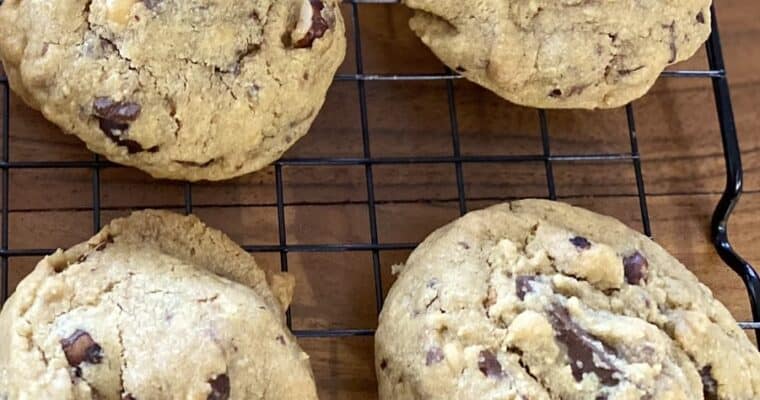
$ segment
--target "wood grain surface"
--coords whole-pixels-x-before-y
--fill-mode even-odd
[[[697,274],[741,321],[750,319],[747,294],[739,278],[722,263],[708,241],[709,220],[725,181],[723,157],[710,80],[661,78],[648,96],[633,103],[653,237]],[[760,139],[759,131],[760,76],[757,72],[760,3],[737,0],[719,0],[717,8],[745,170],[745,194],[731,222],[730,233],[735,247],[750,261],[760,266]],[[286,244],[369,243],[371,239],[364,166],[283,166]],[[93,229],[93,169],[14,169],[10,171],[9,248],[14,249],[66,247],[89,238]],[[298,280],[293,312],[294,329],[349,328],[375,328],[376,308],[371,252],[294,252],[288,253],[287,264]],[[446,82],[427,82],[366,82],[368,124],[372,157],[449,156],[453,153]],[[379,243],[419,242],[432,230],[460,215],[455,167],[452,163],[409,165],[376,165],[372,167]],[[462,155],[539,155],[543,152],[537,110],[514,106],[470,83],[459,79],[454,86]],[[212,226],[222,229],[242,245],[275,245],[279,244],[274,168],[226,182],[192,185],[194,212]],[[362,5],[359,9],[364,73],[441,73],[444,68],[410,32],[406,24],[410,13],[400,5]],[[639,231],[642,226],[632,162],[553,163],[559,199],[617,217]],[[375,399],[372,337],[300,340],[311,358],[323,399]],[[335,82],[310,134],[289,151],[286,157],[362,157],[362,130],[356,82]],[[601,111],[548,111],[551,154],[564,155],[630,152],[625,110]],[[475,209],[509,199],[548,196],[544,162],[522,163],[465,163],[462,168],[468,209]],[[99,172],[102,223],[135,209],[155,207],[183,210],[184,184],[156,180],[130,168],[112,167]],[[93,160],[93,155],[75,138],[64,134],[14,97],[10,98],[10,153],[12,161]],[[407,257],[407,250],[380,251],[383,289],[387,291],[393,279],[389,268]],[[39,257],[12,257],[8,271],[12,288],[33,268]],[[259,263],[270,269],[280,269],[279,252],[256,253]],[[676,67],[680,69],[706,69],[705,53],[701,50],[693,59]],[[340,73],[356,73],[357,67],[352,43]],[[350,23],[351,7],[345,5],[343,12]]]

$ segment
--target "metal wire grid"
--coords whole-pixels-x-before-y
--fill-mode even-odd
[[[278,231],[278,244],[243,246],[249,252],[279,252],[282,271],[288,271],[288,254],[298,252],[338,252],[371,251],[376,307],[378,314],[383,306],[383,290],[380,257],[382,251],[413,249],[418,243],[381,243],[378,238],[377,216],[373,178],[373,167],[379,165],[450,164],[455,168],[458,204],[460,215],[469,211],[462,164],[542,162],[545,167],[547,198],[556,199],[553,165],[557,163],[595,162],[610,163],[630,163],[635,175],[643,232],[651,236],[651,230],[635,124],[634,109],[630,104],[625,107],[631,152],[578,155],[552,155],[550,135],[545,110],[537,110],[543,153],[522,155],[461,155],[454,82],[462,77],[448,69],[436,74],[403,74],[381,75],[364,73],[359,7],[363,4],[396,4],[398,0],[344,0],[350,5],[355,44],[356,74],[337,74],[335,81],[354,81],[357,86],[357,99],[359,104],[363,152],[362,157],[324,158],[284,158],[274,164]],[[286,232],[283,169],[292,166],[364,166],[370,238],[370,243],[334,243],[299,245],[288,245]],[[450,156],[373,157],[370,145],[370,132],[365,81],[421,81],[425,80],[444,80],[446,86],[452,147]],[[716,210],[713,221],[713,238],[719,253],[726,263],[740,275],[747,286],[753,311],[754,322],[739,323],[745,329],[755,329],[760,336],[760,315],[757,308],[760,298],[760,281],[750,265],[733,252],[727,238],[727,220],[741,192],[741,163],[728,88],[721,51],[716,18],[713,18],[713,32],[707,43],[709,70],[691,70],[667,71],[661,75],[666,78],[693,78],[712,79],[727,165],[727,189]],[[6,76],[0,76],[3,100],[2,141],[2,235],[0,239],[0,304],[6,300],[9,293],[9,257],[40,256],[51,253],[54,249],[9,249],[9,171],[15,169],[56,168],[88,168],[92,170],[92,213],[93,231],[97,232],[101,226],[100,170],[115,166],[95,155],[92,161],[10,161],[9,142],[10,107],[9,102],[9,85]],[[301,337],[372,336],[375,330],[347,328],[343,329],[294,330],[295,335]],[[192,184],[186,183],[184,187],[184,211],[189,214],[193,211]],[[288,309],[287,322],[292,329],[292,316]]]

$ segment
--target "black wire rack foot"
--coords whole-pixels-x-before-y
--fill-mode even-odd
[[[727,78],[725,74],[725,69],[716,17],[712,19],[712,33],[706,44],[709,65],[710,69],[724,72],[713,77],[712,81],[715,99],[720,125],[727,177],[726,186],[713,214],[711,225],[711,237],[721,259],[741,277],[748,291],[752,313],[754,323],[742,324],[746,328],[754,329],[758,346],[760,346],[760,279],[756,270],[733,249],[728,236],[728,221],[741,196],[743,184],[743,171],[741,161],[741,157]],[[711,12],[715,15],[714,6]]]

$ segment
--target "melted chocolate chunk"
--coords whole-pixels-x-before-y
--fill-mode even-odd
[[[440,347],[435,346],[430,348],[427,352],[426,357],[426,366],[428,366],[439,363],[444,359],[444,353]]]
[[[567,309],[560,305],[556,304],[549,309],[550,320],[554,328],[557,339],[565,345],[573,376],[578,383],[582,380],[585,373],[595,373],[602,385],[611,386],[617,384],[620,380],[613,375],[618,372],[611,360],[615,354],[614,350],[586,331],[572,320]]]
[[[638,71],[644,68],[646,66],[642,65],[637,67],[628,69],[620,69],[618,70],[618,74],[622,76],[626,76]]]
[[[81,330],[77,330],[70,336],[60,341],[64,353],[69,365],[74,367],[79,366],[83,361],[91,364],[97,364],[101,362],[103,357],[103,352],[101,346],[93,340],[89,333]]]
[[[568,240],[576,247],[576,248],[584,250],[588,249],[591,247],[591,243],[585,238],[581,236],[576,236]]]
[[[696,19],[698,23],[703,24],[706,22],[704,17],[704,13],[701,11],[696,15]]]
[[[93,103],[93,110],[96,116],[100,118],[105,119],[119,123],[127,123],[135,121],[139,116],[141,111],[141,107],[139,104],[132,102],[117,102],[107,97],[97,97]]]
[[[525,295],[533,291],[532,282],[536,281],[536,276],[518,276],[516,279],[516,295],[520,300],[524,300]]]
[[[204,168],[207,167],[212,164],[215,160],[214,158],[202,163],[192,161],[188,161],[176,160],[174,161],[176,162],[183,165],[194,167]]]
[[[212,390],[210,394],[208,395],[207,400],[228,400],[230,395],[230,382],[229,378],[227,374],[221,374],[216,377],[208,381],[209,385],[210,385]]]
[[[121,139],[120,135],[127,130],[129,126],[125,124],[113,125],[104,120],[100,120],[100,128],[106,135],[110,139],[120,146],[126,147],[129,154],[134,154],[146,151],[138,141],[127,139]],[[157,151],[159,147],[155,146],[147,150],[147,151],[153,153]],[[117,134],[113,132],[121,132]]]
[[[329,29],[329,24],[324,18],[321,13],[324,8],[324,3],[319,0],[309,0],[312,8],[312,22],[310,28],[303,37],[294,43],[294,48],[306,48],[311,47],[314,41],[315,40],[324,36],[325,32]]]
[[[478,364],[479,370],[486,376],[490,378],[495,378],[500,379],[504,377],[504,373],[502,367],[500,363],[494,354],[489,350],[483,350],[479,353]]]
[[[388,363],[387,359],[383,358],[381,361],[380,366],[381,370],[385,370],[387,368],[388,364]]]
[[[703,394],[705,400],[718,400],[718,382],[714,378],[711,371],[712,369],[711,365],[707,365],[699,371],[701,377],[703,388]]]
[[[93,110],[94,114],[99,120],[99,126],[106,136],[120,146],[125,146],[130,154],[141,152],[146,150],[137,141],[121,138],[129,128],[131,122],[135,121],[139,117],[141,110],[141,106],[133,102],[117,102],[107,97],[97,97],[93,103]],[[153,152],[157,151],[157,146],[147,150]]]
[[[670,37],[670,42],[669,46],[671,55],[667,63],[674,63],[677,58],[676,34],[675,27],[675,20],[669,25],[663,26],[668,29]]]
[[[646,278],[648,270],[648,261],[639,251],[635,251],[634,253],[623,258],[624,272],[627,283],[637,285],[641,283]]]

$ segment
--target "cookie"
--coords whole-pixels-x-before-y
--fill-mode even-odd
[[[30,275],[20,283],[0,314],[0,398],[12,400],[52,399],[61,400],[95,399],[120,400],[205,399],[209,400],[264,399],[317,399],[316,390],[307,355],[302,351],[284,323],[284,311],[291,299],[293,280],[289,275],[277,274],[267,277],[251,256],[220,232],[207,227],[196,218],[156,211],[145,211],[113,222],[88,241],[44,258]]]
[[[507,100],[522,105],[545,108],[611,108],[624,105],[644,95],[666,66],[690,58],[706,39],[711,31],[710,0],[619,0],[615,1],[553,0],[496,0],[474,1],[439,0],[404,0],[405,4],[415,10],[410,22],[411,28],[443,62],[466,78],[487,88]]]
[[[0,8],[0,55],[12,88],[22,99],[68,133],[78,136],[92,150],[115,162],[140,168],[155,177],[188,180],[222,180],[260,169],[277,159],[307,131],[322,105],[334,75],[345,54],[345,30],[337,0],[56,0],[47,1],[5,0]]]
[[[389,293],[380,317],[376,338],[376,367],[381,399],[407,400],[412,399],[609,399],[671,399],[746,400],[760,398],[760,355],[725,307],[686,268],[653,241],[613,219],[561,203],[539,200],[524,200],[473,212],[431,234],[410,256],[406,264],[396,267],[399,276]]]

